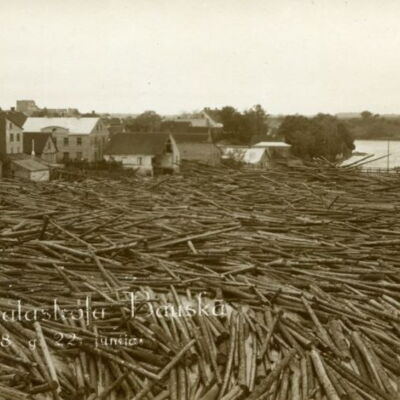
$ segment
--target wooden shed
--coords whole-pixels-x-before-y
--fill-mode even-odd
[[[20,159],[11,159],[9,167],[11,177],[20,178],[32,181],[40,182],[45,181],[49,181],[50,177],[50,172],[49,167],[41,163],[34,159],[30,158],[22,158]]]
[[[208,133],[173,133],[172,135],[176,141],[182,160],[196,161],[215,166],[221,164],[221,151],[212,141],[211,135]]]

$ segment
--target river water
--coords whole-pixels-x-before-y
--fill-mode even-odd
[[[368,158],[371,160],[389,154],[389,157],[385,157],[375,161],[363,165],[363,168],[371,169],[380,168],[400,168],[400,140],[396,141],[397,140],[355,140],[354,144],[356,147],[353,153],[361,153],[372,154],[375,156]],[[360,156],[353,157],[346,162],[347,164],[358,158],[363,158]]]

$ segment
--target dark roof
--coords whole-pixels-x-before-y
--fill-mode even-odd
[[[28,132],[24,132],[23,135],[23,143],[24,153],[29,154],[31,154],[32,150],[32,142],[34,139],[34,149],[36,154],[42,154],[45,146],[49,138],[52,140],[54,145],[55,145],[55,143],[50,133]]]
[[[20,112],[14,111],[3,111],[1,112],[0,113],[1,117],[4,117],[18,126],[18,127],[22,128],[27,118],[26,115]]]
[[[167,133],[118,133],[111,138],[109,143],[104,152],[104,154],[117,155],[157,155],[163,153],[169,136]]]
[[[172,135],[178,144],[181,143],[208,143],[209,141],[209,134],[207,133],[173,133]]]

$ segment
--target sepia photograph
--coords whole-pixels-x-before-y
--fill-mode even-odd
[[[389,0],[0,0],[0,341],[0,400],[400,400],[400,59],[400,1]]]

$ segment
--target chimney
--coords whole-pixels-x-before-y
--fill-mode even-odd
[[[15,107],[11,107],[10,109],[13,113],[15,111]]]
[[[31,157],[34,158],[35,156],[34,141],[34,139],[32,139],[32,148]]]

